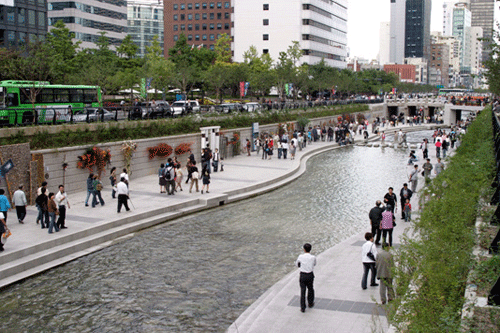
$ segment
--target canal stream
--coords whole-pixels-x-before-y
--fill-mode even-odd
[[[321,154],[310,159],[307,164],[307,172],[297,180],[279,189],[251,199],[195,214],[143,231],[124,241],[6,288],[0,294],[0,321],[4,332],[224,332],[237,317],[265,291],[294,269],[293,263],[305,241],[312,243],[314,254],[318,254],[351,236],[369,229],[368,213],[377,199],[382,199],[389,186],[393,186],[397,194],[406,180],[409,169],[406,165],[408,150],[387,148],[346,147]],[[408,134],[408,142],[420,142],[423,137],[431,138],[431,131]]]

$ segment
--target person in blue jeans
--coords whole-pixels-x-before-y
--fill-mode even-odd
[[[94,176],[93,173],[90,173],[88,178],[87,179],[87,195],[85,201],[85,206],[89,206],[88,202],[91,194],[92,194],[94,189],[93,180]]]
[[[97,173],[95,176],[94,174],[93,186],[93,190],[92,195],[93,193],[92,204],[92,208],[94,208],[98,203],[97,197],[102,207],[105,203],[101,195],[102,185],[102,183],[98,177]]]
[[[56,216],[58,213],[58,207],[54,200],[55,196],[54,192],[50,192],[48,198],[48,211],[50,219],[48,232],[49,234],[53,233],[54,228],[57,233],[60,230],[55,222]]]

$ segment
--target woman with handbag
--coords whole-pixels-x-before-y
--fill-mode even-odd
[[[370,286],[379,286],[376,282],[376,264],[377,250],[375,244],[372,242],[374,241],[373,234],[370,232],[365,233],[365,238],[366,242],[362,245],[362,260],[364,271],[361,284],[363,290],[367,289],[367,284],[368,272],[371,271],[371,281]]]

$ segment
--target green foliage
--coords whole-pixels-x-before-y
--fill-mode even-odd
[[[494,174],[494,160],[492,138],[491,110],[484,111],[470,127],[455,155],[451,159],[449,166],[430,184],[423,195],[429,198],[421,212],[420,219],[415,222],[415,236],[405,238],[397,256],[398,266],[395,272],[395,278],[398,286],[397,293],[404,308],[392,316],[395,325],[407,332],[458,332],[460,328],[460,318],[466,279],[472,263],[472,248],[475,242],[474,226],[478,211],[478,201],[485,188],[489,186]]]
[[[485,73],[488,83],[490,91],[496,95],[500,94],[500,47],[499,40],[500,34],[498,30],[494,29],[492,38],[490,46],[491,50],[490,56],[488,60],[483,63],[487,69]],[[497,22],[497,28],[500,26]]]
[[[139,47],[132,41],[132,37],[129,33],[123,40],[121,44],[116,49],[118,55],[123,56],[129,59],[136,57],[137,51],[138,53]]]
[[[223,33],[216,41],[215,45],[216,61],[219,62],[230,63],[231,61],[232,56],[231,47],[231,36],[225,33]]]

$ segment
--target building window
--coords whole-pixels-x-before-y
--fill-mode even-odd
[[[200,14],[195,14],[195,20],[199,20],[200,18]]]
[[[185,14],[181,14],[180,16],[180,20],[185,20]]]
[[[222,8],[222,2],[217,2],[217,8]]]
[[[202,6],[203,9],[207,9],[207,3],[203,3]]]
[[[207,40],[207,35],[205,34],[202,35],[202,40]]]
[[[230,13],[225,13],[224,17],[226,18],[224,19],[229,19],[230,17]]]
[[[269,40],[269,35],[267,34],[263,34],[263,40],[267,40],[265,41]]]
[[[189,24],[188,27],[188,31],[192,31],[193,27],[192,24]]]
[[[193,15],[192,14],[188,14],[188,20],[192,20],[193,19]]]
[[[229,23],[225,23],[224,28],[226,30],[228,30],[230,28]]]
[[[199,35],[195,35],[195,40],[198,41],[200,40],[200,36]]]
[[[215,35],[214,34],[210,34],[210,40],[215,40]]]
[[[215,26],[212,22],[210,25],[210,30],[214,30],[215,28]]]
[[[269,10],[269,4],[263,4],[263,10],[265,11]]]
[[[210,13],[210,19],[213,20],[214,20],[215,16],[214,17],[214,13]]]
[[[178,31],[178,25],[174,25],[173,27],[173,31]]]
[[[269,19],[263,19],[263,25],[265,26],[269,25]]]
[[[207,13],[202,13],[202,19],[205,20],[207,19]]]
[[[34,26],[36,25],[35,12],[34,10],[28,10],[28,22],[30,26]]]
[[[180,26],[180,30],[183,31],[185,30],[185,25],[183,24],[181,25]]]
[[[215,8],[215,3],[213,2],[210,3],[210,7],[211,9]]]
[[[191,9],[193,8],[191,3],[188,3],[187,5],[187,9],[189,10],[193,10]]]
[[[222,30],[222,25],[223,24],[219,23],[217,25],[217,30]]]
[[[190,42],[193,38],[192,35],[188,35],[187,38]]]
[[[196,31],[200,30],[200,25],[198,24],[195,25],[195,29]]]
[[[230,8],[230,2],[225,2],[225,8]]]
[[[173,6],[173,10],[178,10],[178,4],[174,4]],[[135,11],[135,6],[134,9]]]
[[[180,4],[180,8],[181,10],[185,10],[185,4]]]
[[[210,47],[210,51],[211,49],[213,52],[214,48],[214,45],[210,45],[209,49]]]
[[[18,8],[18,24],[24,24],[25,22],[25,9],[23,8]]]
[[[217,13],[217,19],[220,20],[222,19],[222,13]]]
[[[195,3],[195,9],[199,9],[200,8],[200,4],[199,3]]]
[[[263,54],[268,54],[269,52],[269,50],[267,49],[263,49],[263,53],[262,51]]]
[[[178,35],[174,35],[173,38],[174,41],[177,41],[178,39]]]
[[[202,30],[207,30],[207,24],[203,24],[202,26]]]

